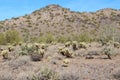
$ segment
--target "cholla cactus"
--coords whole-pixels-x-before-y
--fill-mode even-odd
[[[87,47],[85,42],[80,42],[79,44],[79,48],[83,48],[86,49]]]
[[[77,50],[78,48],[77,41],[73,41],[72,44],[73,50]]]
[[[32,44],[23,44],[20,46],[22,51],[20,51],[20,55],[25,55],[33,53],[35,50],[35,49]]]
[[[103,46],[107,44],[107,41],[105,40],[100,39],[100,42],[102,45]]]
[[[45,44],[41,44],[41,49],[45,49],[46,47],[46,45]]]
[[[42,58],[44,56],[45,52],[45,50],[43,49],[39,49],[38,52],[38,54],[42,55]]]
[[[67,57],[72,57],[72,52],[71,54],[68,48],[64,48],[64,55]]]
[[[40,44],[38,43],[34,43],[35,47],[38,48],[40,47]]]
[[[64,49],[63,51],[64,47],[59,47],[58,49],[60,50],[57,52],[64,56]]]
[[[116,48],[120,48],[120,43],[118,42],[114,42],[114,47]]]
[[[18,45],[21,46],[22,44],[22,42],[19,42]]]
[[[65,47],[66,48],[63,48],[59,49],[59,53],[63,55],[64,56],[68,57],[72,57],[72,53],[70,53],[69,49]]]
[[[10,51],[6,50],[3,50],[1,53],[1,54],[3,57],[3,59],[8,59],[8,52]]]
[[[17,42],[15,42],[11,45],[16,46],[17,46]]]
[[[8,45],[8,49],[10,52],[15,50],[14,49],[14,48],[11,44],[9,47]]]
[[[30,51],[30,53],[33,52],[34,52],[34,48],[32,44],[28,44],[27,43],[26,48],[29,54]]]
[[[68,64],[70,63],[70,60],[68,59],[63,59],[63,63]]]
[[[70,41],[69,41],[65,43],[65,47],[69,47],[71,43]]]

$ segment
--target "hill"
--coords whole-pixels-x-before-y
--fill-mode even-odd
[[[46,33],[50,33],[57,37],[58,36],[64,36],[62,35],[69,36],[73,35],[71,36],[79,35],[82,33],[84,33],[91,36],[92,37],[96,37],[94,38],[104,34],[100,34],[104,32],[101,32],[106,29],[108,31],[103,31],[106,32],[110,35],[107,36],[111,35],[111,33],[109,29],[114,28],[116,29],[117,35],[119,31],[120,33],[120,10],[117,10],[108,8],[99,10],[95,12],[78,12],[70,11],[70,9],[64,8],[58,5],[52,4],[35,11],[30,14],[23,16],[19,16],[21,17],[14,18],[7,20],[7,19],[4,21],[0,21],[0,32],[4,32],[10,29],[14,29],[18,31],[21,35],[21,36],[25,38],[27,35],[29,39],[30,39],[41,36],[45,35]]]

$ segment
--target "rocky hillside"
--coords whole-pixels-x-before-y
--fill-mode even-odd
[[[50,32],[56,36],[60,35],[64,35],[79,34],[83,32],[86,32],[91,34],[92,35],[97,35],[103,27],[103,30],[106,27],[111,27],[111,26],[116,28],[119,33],[120,29],[120,10],[110,9],[111,8],[102,9],[98,11],[94,12],[78,12],[70,11],[70,9],[64,8],[58,5],[56,5],[52,4],[35,11],[28,15],[22,16],[15,18],[13,18],[9,20],[1,21],[0,24],[0,32],[3,32],[10,29],[15,29],[19,31],[23,37],[27,34],[31,37],[37,37],[46,34],[48,32]]]

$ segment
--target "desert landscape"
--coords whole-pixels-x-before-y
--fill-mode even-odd
[[[61,5],[51,4],[33,12],[24,16],[17,17],[0,21],[0,80],[120,80],[120,10],[108,8],[102,9],[95,12],[79,12],[71,11],[70,9],[59,6]]]

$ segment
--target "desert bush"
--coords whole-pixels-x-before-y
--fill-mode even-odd
[[[60,75],[59,80],[81,80],[80,77],[79,73],[76,71],[72,72],[74,70],[69,71],[71,72],[66,71],[61,71],[63,72],[59,75],[59,77]]]
[[[15,43],[16,42],[17,43],[21,41],[21,39],[18,32],[15,30],[7,30],[9,31],[5,32],[5,39],[7,43]]]
[[[85,32],[83,33],[82,33],[78,35],[74,36],[76,41],[81,42],[92,42],[93,40],[93,39],[90,34],[90,33]]]
[[[2,45],[6,44],[5,34],[4,33],[0,33],[0,44]]]
[[[100,41],[104,44],[105,44],[111,40],[116,42],[120,42],[120,34],[119,36],[120,33],[118,29],[112,26],[104,26],[100,27],[97,38],[99,42]]]
[[[113,53],[114,55],[114,46],[113,45],[109,45],[105,47],[103,51],[105,55],[107,55],[109,59],[112,59],[111,55],[112,56]]]
[[[70,41],[71,41],[70,37],[66,35],[67,36],[63,35],[65,36],[58,36],[56,39],[57,42],[64,43]]]
[[[27,72],[23,72],[18,74],[17,76],[17,80],[37,80],[35,79],[34,79],[33,75],[34,77],[34,73],[30,71]]]
[[[45,35],[46,39],[46,43],[50,43],[55,41],[55,38],[53,34],[49,32]]]
[[[16,68],[27,65],[30,66],[28,65],[30,61],[30,57],[28,56],[23,56],[21,57],[20,57],[16,59],[14,59],[8,62],[9,66],[14,69],[18,69]]]
[[[58,73],[50,69],[46,68],[43,69],[39,71],[41,72],[38,72],[37,78],[39,79],[37,80],[59,80],[58,77],[59,79]]]
[[[40,43],[44,43],[43,42],[45,43],[46,39],[44,36],[40,36],[38,39],[39,44]]]
[[[13,77],[12,73],[4,70],[2,71],[0,71],[0,80],[14,80]]]
[[[120,70],[118,71],[117,72],[113,74],[113,77],[117,80],[119,80],[120,78]]]

